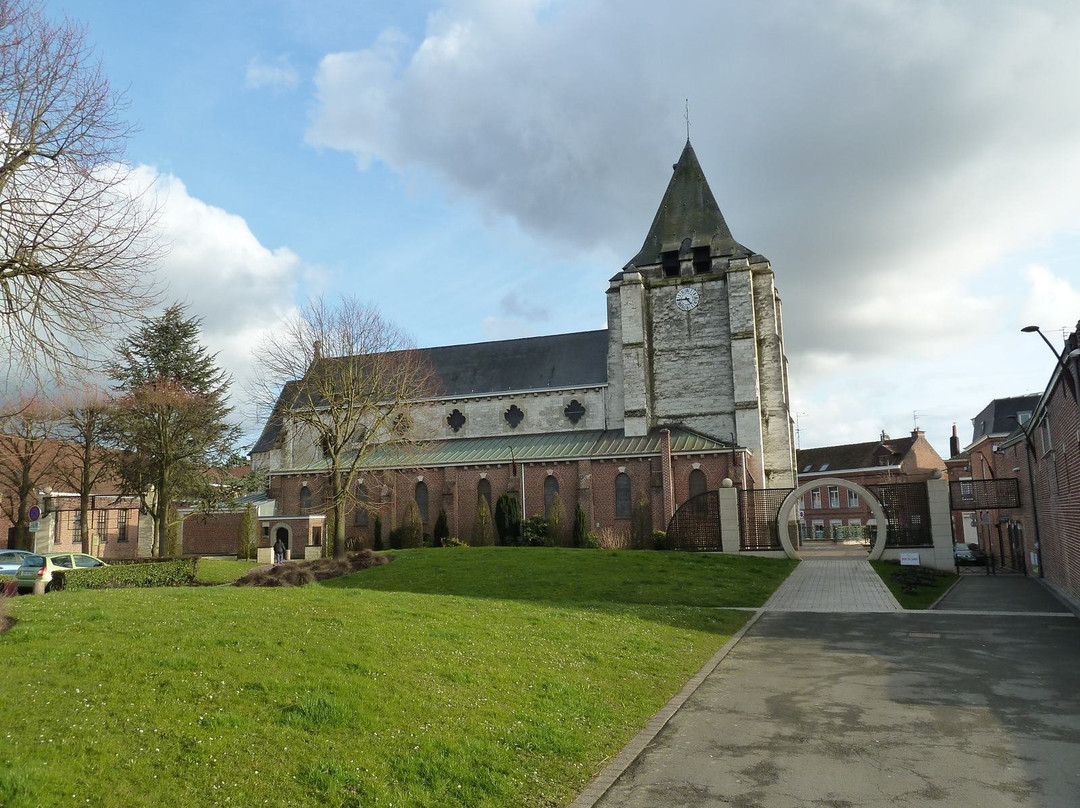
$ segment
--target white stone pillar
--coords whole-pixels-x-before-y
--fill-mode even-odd
[[[719,508],[721,531],[721,542],[724,553],[740,553],[740,524],[738,502],[738,490],[733,487],[726,487],[722,485],[718,492],[719,498]],[[731,482],[728,478],[723,481],[730,486]]]
[[[948,480],[944,478],[939,479],[931,479],[926,482],[928,495],[932,538],[933,542],[933,560],[929,563],[923,562],[925,566],[931,566],[939,570],[952,571],[956,568],[953,550],[952,530]]]

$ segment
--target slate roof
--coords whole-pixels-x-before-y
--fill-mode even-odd
[[[493,394],[502,392],[584,387],[607,384],[607,363],[608,331],[603,330],[430,348],[426,349],[440,382],[440,394],[446,396]]]
[[[1018,427],[1017,415],[1021,412],[1033,413],[1041,397],[1039,394],[1029,394],[1021,396],[994,399],[972,420],[973,430],[971,445],[988,436],[1002,436],[1012,434]]]
[[[624,269],[660,263],[662,252],[678,249],[683,252],[688,248],[710,245],[712,256],[749,257],[754,253],[734,239],[711,190],[692,146],[688,139],[679,160],[673,167],[673,173],[642,248]]]
[[[877,459],[887,455],[889,459],[887,465],[898,465],[914,444],[914,438],[910,437],[891,439],[852,444],[797,450],[797,473],[802,474],[815,474],[833,471],[879,467],[883,465]]]
[[[579,388],[607,384],[607,361],[608,331],[602,330],[421,349],[429,358],[437,377],[437,394],[446,397],[495,394],[561,388]],[[282,427],[280,415],[283,401],[295,400],[299,382],[291,381],[285,385],[273,412],[251,452],[256,453],[272,450]]]
[[[529,462],[558,461],[605,457],[620,458],[658,455],[661,450],[661,436],[658,429],[646,436],[628,438],[622,430],[582,430],[567,432],[451,439],[432,441],[415,448],[403,448],[393,445],[378,446],[364,460],[362,466],[367,469],[429,468],[443,466],[476,465],[525,461]],[[702,453],[731,450],[731,444],[685,428],[670,426],[672,454]]]

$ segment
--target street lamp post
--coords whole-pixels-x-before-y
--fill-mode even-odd
[[[1072,351],[1067,356],[1063,356],[1061,352],[1057,350],[1051,342],[1041,330],[1038,325],[1030,325],[1022,328],[1021,331],[1025,333],[1038,333],[1044,342],[1052,352],[1063,372],[1069,375],[1073,384],[1070,388],[1070,392],[1074,395],[1074,401],[1080,406],[1080,376],[1075,372],[1075,368],[1070,368],[1066,362],[1066,358],[1073,359],[1080,355],[1080,351]]]

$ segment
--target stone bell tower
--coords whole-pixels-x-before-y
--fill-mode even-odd
[[[658,426],[681,425],[752,450],[752,473],[757,487],[795,486],[793,426],[789,403],[787,361],[784,351],[780,301],[769,260],[735,241],[715,200],[691,144],[687,141],[641,250],[610,282],[608,293],[608,410],[610,427],[624,429],[627,436],[643,436]]]

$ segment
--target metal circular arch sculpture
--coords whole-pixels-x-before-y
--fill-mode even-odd
[[[788,494],[784,500],[779,511],[777,521],[779,537],[784,550],[788,557],[796,559],[800,558],[789,537],[786,529],[781,528],[788,523],[795,504],[806,492],[824,485],[836,485],[855,492],[869,505],[879,528],[867,560],[879,560],[884,552],[887,534],[888,521],[882,506],[869,490],[859,484],[839,478],[828,477],[801,484]]]

